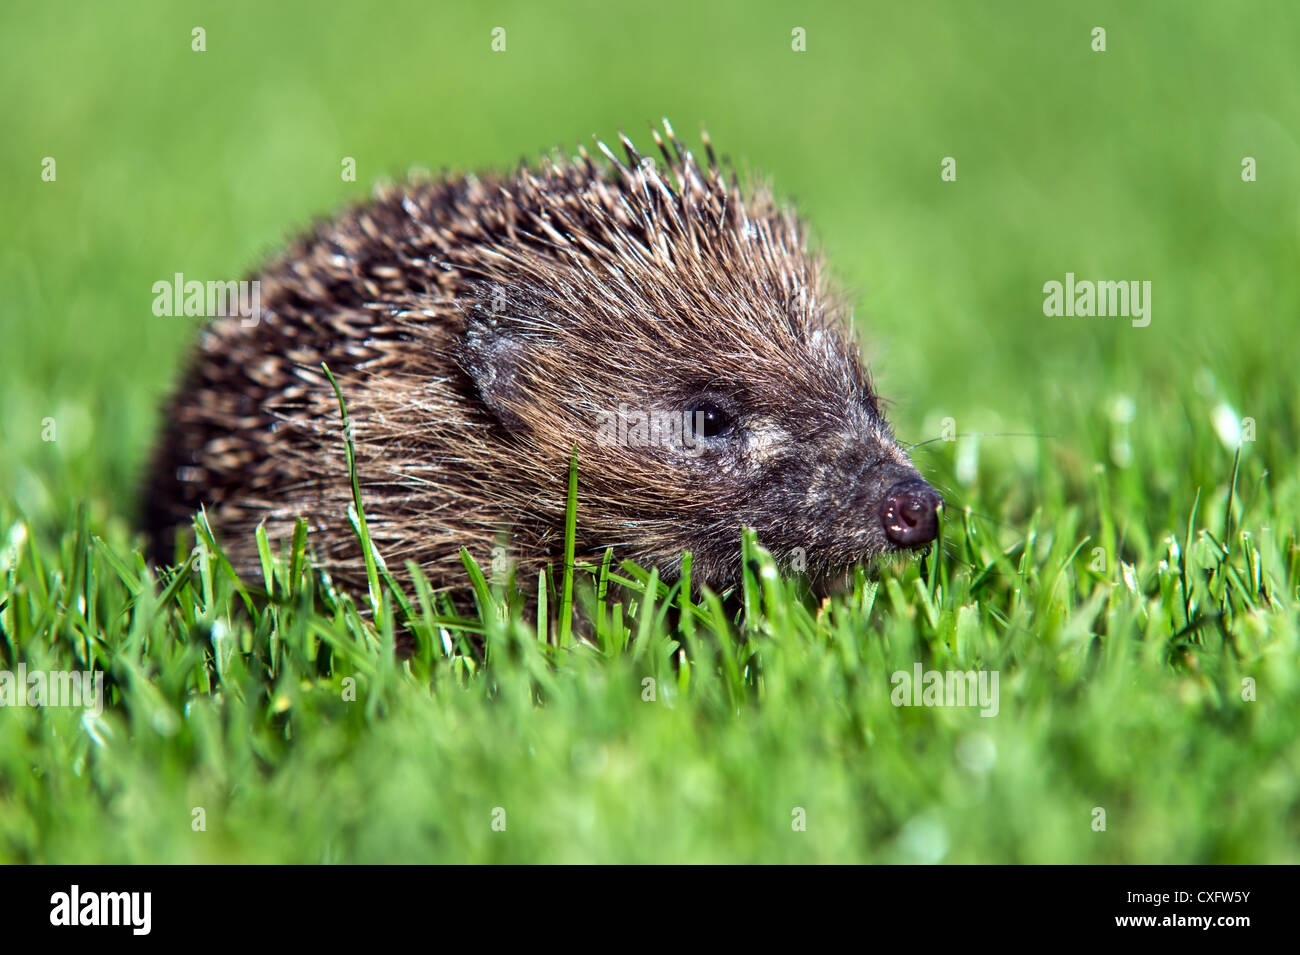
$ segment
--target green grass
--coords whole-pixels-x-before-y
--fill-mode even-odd
[[[579,4],[432,12],[422,3],[365,11],[147,4],[133,19],[89,4],[7,4],[0,16],[0,88],[8,93],[0,286],[0,670],[101,669],[110,704],[98,718],[72,708],[0,708],[0,861],[599,861],[1300,862],[1300,620],[1300,398],[1292,373],[1300,359],[1300,64],[1300,14],[1283,2],[1194,10],[1171,3],[1098,5],[1086,14],[1042,4],[823,6],[795,14],[770,4],[644,5],[610,21]],[[825,605],[779,575],[754,543],[737,615],[616,560],[515,584],[541,599],[543,630],[517,589],[467,561],[475,614],[391,585],[379,553],[367,593],[344,595],[312,568],[307,537],[264,557],[263,595],[236,581],[213,539],[177,575],[156,579],[136,551],[134,491],[161,397],[178,372],[194,324],[149,313],[151,283],[179,271],[201,278],[238,276],[299,225],[411,165],[502,166],[523,155],[666,116],[684,133],[704,119],[720,151],[764,172],[802,209],[859,306],[856,318],[900,436],[920,442],[944,431],[1029,435],[932,441],[913,456],[949,499],[942,545],[927,562],[883,567]],[[1041,287],[1065,274],[1153,281],[1153,323],[1044,317]],[[892,673],[925,669],[997,671],[999,711],[892,705]],[[508,28],[508,53],[490,54],[490,28]],[[206,25],[209,52],[190,53],[189,30]],[[358,182],[339,181],[340,157],[358,157]],[[789,52],[793,25],[808,29],[808,52]],[[940,182],[941,157],[958,158],[958,182]],[[1259,181],[1241,182],[1241,157],[1257,157]],[[1108,52],[1088,50],[1095,25],[1108,28]],[[1255,440],[1236,441],[1227,422],[1246,418]],[[58,159],[57,181],[40,181],[42,157]],[[395,662],[397,640],[414,640],[414,656]]]

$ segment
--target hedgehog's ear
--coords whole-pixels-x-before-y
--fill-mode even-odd
[[[465,343],[462,352],[462,365],[477,386],[481,399],[508,431],[518,431],[524,429],[524,421],[516,409],[524,405],[527,392],[523,379],[523,367],[528,343],[512,322],[493,307],[494,296],[490,295],[474,301],[468,309]]]

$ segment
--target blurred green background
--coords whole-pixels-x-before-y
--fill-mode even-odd
[[[223,731],[237,779],[261,778],[257,736],[274,718],[201,699],[186,734],[165,743],[141,729],[100,765],[95,811],[80,766],[59,747],[89,747],[71,714],[41,715],[65,731],[0,734],[12,767],[39,763],[64,798],[47,800],[34,772],[9,826],[12,859],[82,859],[101,830],[118,832],[94,859],[192,858],[188,845],[153,832],[163,810],[184,821],[204,790],[248,803],[211,859],[335,858],[318,847],[343,845],[340,858],[791,859],[1217,861],[1296,860],[1295,664],[1294,591],[1300,463],[1295,376],[1300,340],[1300,8],[1291,0],[1267,3],[881,3],[405,3],[7,3],[0,10],[0,209],[0,514],[56,541],[82,499],[104,537],[121,545],[133,517],[136,479],[196,322],[152,315],[153,282],[171,278],[232,279],[252,270],[298,229],[414,166],[479,170],[625,132],[649,149],[648,124],[666,115],[689,143],[704,122],[720,152],[797,204],[857,305],[855,322],[901,438],[936,438],[949,417],[961,432],[1035,433],[918,451],[918,463],[958,506],[969,496],[1004,530],[992,553],[1023,541],[1027,570],[971,598],[973,570],[954,560],[941,617],[981,629],[955,660],[1009,659],[996,771],[982,790],[951,760],[968,714],[897,712],[874,693],[861,698],[870,733],[824,700],[861,690],[825,661],[856,651],[851,640],[773,653],[768,669],[786,707],[645,709],[623,690],[638,675],[626,661],[568,671],[543,720],[524,691],[508,708],[411,689],[387,720],[306,707],[273,781],[247,788],[201,772]],[[1239,420],[1249,416],[1257,428],[1242,454],[1238,530],[1262,539],[1282,604],[1234,618],[1243,671],[1261,676],[1260,707],[1234,705],[1235,648],[1202,648],[1212,680],[1170,647],[1183,601],[1167,556],[1203,527],[1223,525]],[[871,612],[888,639],[846,623],[873,675],[944,649],[939,627],[926,628],[912,579]],[[1152,321],[1044,317],[1042,284],[1065,277],[1152,282]],[[459,797],[476,806],[509,789],[539,810],[535,840],[513,856],[476,830],[447,841]],[[756,841],[763,812],[804,798],[817,790],[831,818],[807,848]],[[1070,551],[1091,535],[1143,576],[1096,615],[1114,583]],[[41,638],[44,572],[29,558],[9,613]],[[1100,841],[1080,821],[1103,794],[1128,818],[1115,841]],[[1092,682],[1087,649],[1108,625],[1107,659],[1142,661]],[[400,824],[416,806],[428,815],[418,833]],[[350,821],[344,842],[331,841],[336,812]],[[357,159],[357,182],[340,179],[342,158]],[[1256,159],[1258,181],[1242,182],[1242,157]],[[940,180],[943,157],[957,160],[957,181]],[[43,158],[56,159],[57,180],[41,181]],[[193,28],[206,30],[206,52],[191,51]],[[492,52],[493,28],[505,28],[506,51]],[[1093,28],[1106,29],[1106,52],[1093,52]],[[791,50],[793,29],[806,30],[806,52]],[[55,419],[57,441],[41,441],[45,418]]]
[[[1292,442],[1271,411],[1297,360],[1300,208],[1300,13],[1291,2],[1224,5],[995,3],[817,4],[806,10],[773,3],[338,4],[136,3],[127,8],[56,2],[7,2],[0,14],[0,63],[6,119],[0,163],[5,225],[0,242],[0,477],[32,520],[65,520],[67,499],[89,494],[109,513],[127,513],[135,476],[156,426],[155,408],[176,374],[195,320],[153,316],[151,284],[178,271],[199,279],[239,277],[298,229],[408,168],[494,168],[625,130],[648,149],[647,124],[667,115],[689,141],[705,122],[720,152],[766,177],[802,210],[857,304],[857,324],[902,438],[932,438],[948,415],[961,431],[1033,431],[1051,436],[1063,465],[1084,472],[1102,448],[1077,447],[1086,419],[1108,416],[1117,397],[1133,400],[1133,467],[1154,471],[1213,465],[1179,458],[1191,426],[1205,424],[1217,400],[1261,421],[1260,442]],[[1117,319],[1045,318],[1041,285],[1070,271],[1081,277],[1151,280],[1154,321],[1143,330]],[[985,441],[984,455],[1033,455],[1032,442]],[[1257,158],[1258,182],[1241,182],[1241,157]],[[341,181],[342,157],[356,157],[357,183]],[[957,182],[940,181],[940,160],[957,159]],[[1107,52],[1091,51],[1093,27],[1107,29]],[[58,442],[40,441],[45,417],[56,418]],[[206,29],[206,53],[190,50],[193,27]],[[40,179],[45,156],[57,160],[57,182]],[[491,30],[506,29],[506,52],[491,51]],[[806,52],[792,51],[793,28],[806,30]]]

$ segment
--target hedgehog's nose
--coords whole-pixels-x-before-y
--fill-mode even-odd
[[[933,488],[920,479],[912,479],[895,485],[886,493],[881,503],[879,512],[887,539],[894,544],[906,547],[919,547],[933,541],[937,535],[938,525],[938,510],[943,504],[943,498]]]

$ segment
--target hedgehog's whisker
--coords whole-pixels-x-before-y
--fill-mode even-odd
[[[986,437],[1022,437],[1053,438],[1057,437],[1056,435],[1033,432],[1016,433],[1012,432],[990,433],[980,432],[961,433],[950,436],[939,436],[909,445],[903,442],[904,446],[909,451],[924,447],[939,441],[951,441],[957,438]]]

